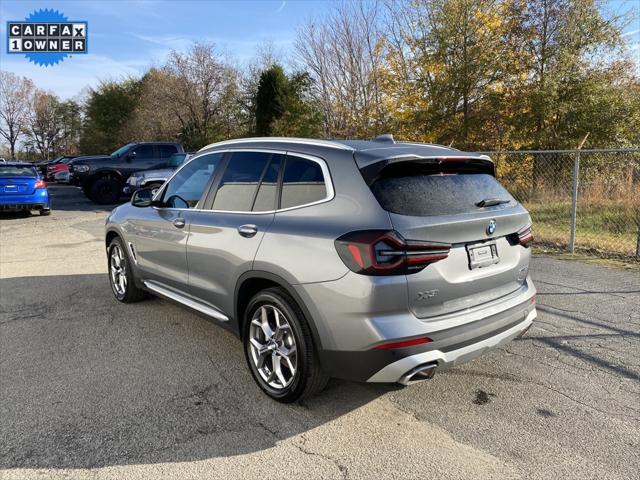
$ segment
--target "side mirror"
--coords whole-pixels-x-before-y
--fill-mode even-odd
[[[144,188],[145,189],[140,189],[134,192],[131,199],[131,204],[136,207],[143,208],[151,206],[153,204],[153,200],[154,190],[158,189]]]

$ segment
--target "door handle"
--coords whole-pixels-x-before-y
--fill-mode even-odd
[[[185,224],[185,222],[184,218],[180,217],[178,217],[173,221],[173,225],[177,228],[184,228]]]
[[[258,230],[257,226],[256,225],[246,224],[248,225],[243,225],[239,227],[238,228],[238,233],[242,236],[248,238],[255,236]]]

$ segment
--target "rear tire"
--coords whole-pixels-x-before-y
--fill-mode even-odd
[[[315,348],[310,328],[300,308],[293,299],[284,289],[275,287],[261,291],[250,300],[246,310],[243,328],[243,342],[246,360],[255,381],[264,392],[272,398],[283,403],[289,403],[307,398],[322,391],[330,378],[321,369]]]
[[[96,180],[90,188],[90,194],[89,198],[93,200],[96,203],[103,205],[113,204],[117,203],[120,198],[121,189],[121,185],[119,181],[109,177],[104,177]]]
[[[140,301],[146,297],[146,292],[136,286],[135,279],[129,255],[120,237],[115,237],[111,242],[108,249],[108,272],[111,288],[117,300],[124,303],[131,303]]]

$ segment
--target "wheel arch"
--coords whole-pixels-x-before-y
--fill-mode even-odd
[[[118,231],[111,229],[107,231],[105,235],[105,248],[109,249],[108,248],[110,244],[115,237],[120,237],[122,240],[122,237]]]
[[[315,348],[319,354],[322,350],[322,344],[313,318],[308,309],[295,289],[283,278],[278,275],[265,271],[249,271],[240,276],[236,284],[234,295],[234,317],[238,331],[238,335],[242,338],[243,333],[245,308],[250,299],[258,292],[267,288],[276,287],[282,288],[289,294],[299,307],[304,315],[311,331]]]

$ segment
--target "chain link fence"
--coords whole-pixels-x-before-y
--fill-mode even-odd
[[[607,258],[617,258],[633,262],[640,262],[640,149],[585,149],[580,150],[484,152],[495,161],[498,179],[531,213],[536,244],[555,250]]]

